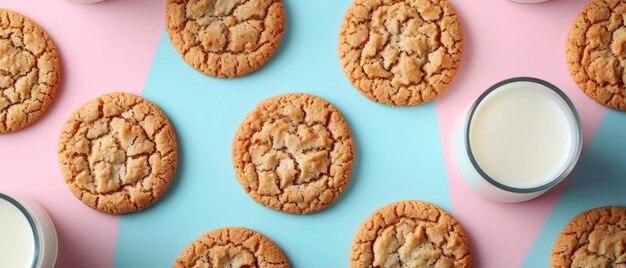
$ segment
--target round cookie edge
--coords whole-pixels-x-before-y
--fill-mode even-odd
[[[255,104],[255,105],[243,118],[236,129],[231,145],[231,159],[237,180],[242,189],[248,196],[258,204],[269,209],[289,214],[300,215],[313,214],[328,208],[334,204],[344,192],[351,179],[353,171],[355,154],[355,147],[351,132],[347,122],[343,114],[335,105],[323,98],[312,94],[300,92],[291,92],[268,97]],[[269,104],[278,99],[286,97],[303,97],[319,99],[331,106],[331,109],[338,113],[348,135],[350,142],[349,144],[351,152],[352,159],[345,168],[345,173],[346,177],[338,195],[328,204],[319,208],[299,212],[285,211],[277,207],[273,207],[264,203],[255,193],[254,195],[249,191],[244,179],[244,171],[245,161],[239,157],[245,154],[245,150],[238,141],[243,140],[247,140],[242,129],[250,119],[249,118],[258,114],[259,108]]]
[[[139,212],[147,209],[154,205],[165,193],[174,179],[178,168],[178,143],[175,129],[173,124],[169,118],[160,107],[151,101],[140,96],[132,93],[117,91],[119,92],[111,92],[99,95],[83,103],[77,108],[73,110],[64,123],[61,129],[57,145],[57,161],[64,182],[72,194],[84,205],[102,213],[113,215],[119,215]],[[158,112],[166,122],[164,127],[169,127],[170,130],[168,134],[172,149],[174,152],[172,163],[170,167],[165,168],[164,178],[169,178],[166,182],[159,190],[161,194],[155,197],[149,202],[142,206],[135,209],[129,208],[131,206],[125,206],[127,209],[119,210],[112,210],[105,207],[100,207],[98,201],[93,205],[84,200],[82,194],[85,190],[68,183],[69,171],[66,169],[71,167],[71,163],[68,161],[67,168],[63,161],[66,155],[64,152],[65,144],[70,137],[64,137],[68,127],[71,127],[73,121],[75,121],[77,115],[81,111],[106,97],[111,97],[113,96],[124,96],[128,98],[135,98],[154,108],[154,111]],[[111,195],[120,191],[106,194],[104,195]],[[124,203],[131,202],[127,198]]]
[[[383,211],[390,210],[394,210],[401,205],[412,204],[435,209],[440,213],[440,217],[445,216],[451,221],[451,225],[458,227],[458,234],[463,237],[462,241],[468,252],[467,255],[467,262],[464,267],[472,267],[472,253],[470,241],[466,231],[464,229],[458,220],[451,214],[441,207],[430,202],[417,200],[408,199],[392,202],[387,204],[374,210],[372,213],[359,224],[353,236],[350,246],[349,262],[351,267],[361,267],[353,260],[357,259],[359,249],[357,241],[357,237],[364,237],[363,233],[367,224],[371,223],[375,217]]]
[[[46,102],[42,102],[41,108],[36,112],[36,116],[31,120],[27,121],[24,125],[17,128],[6,131],[0,131],[0,135],[4,135],[20,131],[30,126],[36,122],[42,117],[43,117],[52,104],[54,103],[56,94],[58,91],[61,84],[62,74],[62,67],[59,52],[55,43],[52,39],[48,33],[43,27],[28,16],[16,11],[4,8],[0,8],[0,16],[2,13],[13,14],[22,17],[24,21],[32,24],[36,28],[40,29],[46,42],[46,46],[51,45],[51,52],[53,53],[54,63],[53,63],[56,76],[56,83],[47,86],[51,87],[50,99]]]
[[[180,263],[179,260],[186,259],[195,255],[194,251],[196,243],[202,239],[212,234],[219,234],[222,232],[234,231],[242,233],[250,233],[253,235],[259,235],[259,239],[271,245],[272,252],[271,254],[278,259],[283,260],[283,263],[278,265],[283,268],[290,268],[291,266],[289,260],[284,252],[281,248],[276,242],[260,232],[246,227],[236,226],[232,226],[230,227],[222,227],[215,229],[210,230],[198,236],[194,240],[187,244],[183,250],[179,254],[174,261],[173,268],[184,268],[188,267]]]

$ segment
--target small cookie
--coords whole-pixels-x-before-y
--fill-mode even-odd
[[[460,62],[463,48],[461,26],[452,6],[445,0],[426,1],[418,0],[401,0],[381,1],[355,0],[347,10],[340,29],[337,52],[344,71],[350,82],[365,96],[373,101],[389,105],[405,106],[422,104],[436,97],[445,90],[455,75]]]
[[[212,268],[231,267],[285,268],[289,268],[290,264],[280,248],[269,239],[260,233],[246,228],[238,227],[228,227],[210,231],[204,234],[191,243],[188,247],[184,249],[173,264],[173,268],[200,267]]]
[[[626,267],[626,207],[602,207],[589,210],[579,214],[572,219],[564,228],[555,241],[551,254],[550,267]]]
[[[469,241],[460,225],[453,217],[437,206],[424,202],[408,200],[393,203],[378,209],[360,225],[352,241],[350,257],[350,267],[472,267]]]
[[[38,119],[50,105],[59,85],[61,68],[58,54],[55,45],[41,27],[26,17],[16,12],[0,8],[0,134],[16,131],[26,127]]]
[[[592,99],[601,104],[611,108],[626,111],[626,25],[622,19],[626,14],[626,2],[617,0],[592,0],[579,14],[571,27],[567,38],[566,51],[566,58],[570,73],[574,80],[584,93]]]
[[[232,158],[236,176],[244,189],[256,202],[273,209],[294,214],[306,214],[315,212],[325,208],[335,200],[345,188],[350,178],[354,158],[353,143],[348,127],[341,113],[327,101],[315,96],[299,93],[276,96],[265,100],[257,105],[255,109],[246,116],[236,132],[232,146]]]
[[[87,205],[102,212],[113,214],[120,214],[142,210],[156,201],[167,188],[175,173],[178,159],[176,138],[173,127],[163,112],[154,103],[129,93],[110,93],[89,101],[72,114],[63,127],[58,146],[59,163],[65,182],[74,195]]]
[[[212,77],[231,78],[245,75],[261,67],[270,57],[279,45],[284,29],[284,13],[282,0],[265,0],[231,1],[209,0],[204,1],[182,0],[167,0],[166,11],[166,29],[173,45],[185,61],[196,70]]]

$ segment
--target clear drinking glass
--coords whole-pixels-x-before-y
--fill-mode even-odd
[[[6,194],[0,193],[0,201],[6,201],[20,211],[26,219],[29,225],[28,229],[32,232],[32,236],[34,248],[29,249],[33,251],[23,255],[29,255],[33,258],[29,267],[36,268],[54,268],[56,262],[58,250],[58,243],[56,231],[53,223],[47,212],[39,203],[32,199],[23,195],[15,194]],[[0,237],[0,239],[5,239],[5,241],[0,241],[0,243],[6,243],[10,237]],[[2,215],[0,215],[0,220],[2,219]]]
[[[506,203],[523,202],[537,197],[546,192],[564,179],[574,168],[580,155],[582,146],[582,129],[578,113],[570,100],[563,92],[553,85],[543,80],[529,77],[518,77],[502,81],[492,86],[479,96],[477,100],[464,110],[457,119],[452,131],[450,148],[454,166],[465,182],[479,195],[489,200]],[[571,128],[571,144],[568,145],[569,153],[563,153],[564,161],[554,168],[559,171],[552,178],[545,178],[545,183],[531,187],[517,187],[504,184],[488,175],[478,162],[470,145],[471,128],[476,110],[491,95],[512,86],[519,87],[527,87],[544,92],[554,100],[565,113],[567,127]]]

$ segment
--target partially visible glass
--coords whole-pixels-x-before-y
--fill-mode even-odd
[[[0,193],[0,201],[6,201],[16,207],[24,216],[27,220],[34,244],[33,252],[28,252],[32,257],[31,268],[54,268],[56,263],[58,252],[58,240],[56,230],[52,221],[45,209],[36,201],[26,196],[18,194],[10,194]],[[0,239],[9,239],[5,238],[0,237]],[[0,215],[1,220],[2,215]]]

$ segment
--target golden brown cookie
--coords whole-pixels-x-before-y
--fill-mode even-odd
[[[229,227],[210,231],[204,234],[191,243],[178,257],[174,263],[172,268],[200,267],[211,268],[234,267],[280,268],[289,268],[290,264],[280,248],[269,239],[260,233],[246,228],[238,227]]]
[[[572,25],[568,35],[566,47],[566,57],[570,73],[574,80],[586,95],[597,102],[614,109],[626,111],[626,25],[622,19],[626,14],[626,2],[618,0],[592,0],[580,13]]]
[[[347,10],[341,26],[338,41],[338,55],[345,74],[354,87],[370,100],[384,104],[404,106],[421,104],[434,98],[444,91],[455,75],[460,62],[463,47],[461,26],[452,6],[445,0],[388,0],[384,1],[364,0],[355,0]]]
[[[0,134],[16,131],[26,127],[38,119],[51,104],[60,82],[60,61],[55,45],[41,27],[26,17],[14,11],[0,9]]]
[[[137,211],[144,209],[156,201],[167,188],[176,171],[178,158],[176,137],[173,127],[163,112],[154,103],[129,93],[110,93],[89,101],[72,114],[63,127],[60,137],[58,149],[59,165],[66,184],[75,196],[87,205],[102,212],[113,214],[119,214]]]
[[[232,158],[236,176],[244,189],[256,202],[273,209],[294,214],[309,214],[323,209],[333,202],[344,190],[351,176],[354,155],[353,142],[347,125],[341,113],[332,105],[319,97],[300,93],[295,93],[276,96],[265,100],[257,105],[255,109],[246,116],[236,132],[232,146]]]
[[[166,26],[168,34],[173,45],[185,61],[196,70],[212,77],[229,78],[243,76],[257,69],[267,61],[279,45],[284,29],[284,13],[282,0],[208,0],[204,1],[192,0],[167,0],[166,11]]]
[[[460,225],[453,217],[437,206],[424,202],[408,200],[393,203],[378,209],[360,225],[353,239],[350,256],[350,267],[354,268],[361,267],[472,267],[469,241]]]
[[[582,213],[574,217],[564,228],[561,233],[557,238],[552,249],[550,266],[555,268],[560,267],[626,267],[626,208],[614,206],[612,207],[602,207],[589,210]]]

